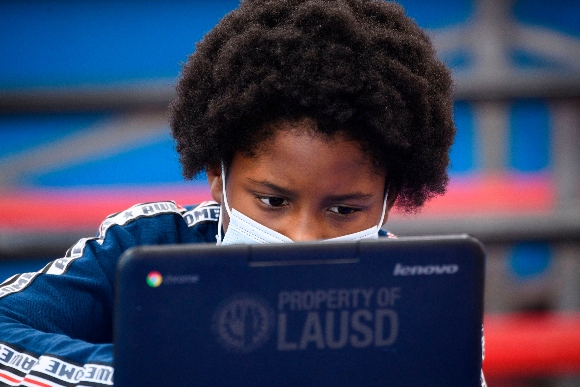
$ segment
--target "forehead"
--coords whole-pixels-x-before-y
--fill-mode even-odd
[[[386,173],[377,169],[369,155],[365,152],[358,142],[349,139],[343,134],[326,135],[315,131],[312,127],[312,122],[304,121],[298,123],[281,123],[272,128],[273,134],[257,146],[251,156],[239,153],[235,155],[232,164],[232,172],[247,174],[252,179],[265,179],[279,181],[283,181],[286,186],[299,187],[306,185],[323,189],[328,189],[352,186],[352,189],[373,186],[377,180],[383,185]]]

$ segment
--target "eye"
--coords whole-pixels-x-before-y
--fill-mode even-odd
[[[353,213],[359,211],[359,209],[351,207],[343,206],[332,206],[334,207],[330,207],[329,210],[330,211],[337,214],[344,215],[348,215]]]
[[[279,207],[283,206],[288,205],[288,203],[286,199],[278,197],[272,196],[261,196],[257,198],[261,201],[261,202],[270,207]]]

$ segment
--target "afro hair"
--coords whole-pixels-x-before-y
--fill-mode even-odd
[[[397,208],[409,212],[415,211],[434,195],[444,194],[448,179],[449,152],[455,133],[453,120],[452,84],[450,72],[437,57],[429,37],[396,3],[368,0],[247,0],[227,15],[200,41],[184,66],[177,87],[177,95],[170,108],[170,121],[185,178],[192,179],[209,167],[229,162],[235,152],[250,152],[270,136],[275,122],[310,119],[317,123],[316,130],[325,136],[341,132],[359,143],[375,164],[388,172],[389,185],[398,189]]]

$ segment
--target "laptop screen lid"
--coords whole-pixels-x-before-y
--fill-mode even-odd
[[[484,264],[482,244],[468,236],[376,239],[372,241],[239,246],[185,245],[139,247],[126,252],[119,262],[115,311],[115,386],[261,385],[388,385],[395,386],[478,385],[481,370]]]

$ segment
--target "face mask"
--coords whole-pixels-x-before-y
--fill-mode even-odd
[[[219,217],[218,226],[217,245],[249,244],[283,243],[294,242],[289,238],[265,226],[234,209],[230,209],[227,199],[225,184],[225,171],[222,164],[222,196],[224,201],[224,205],[230,219],[228,228],[222,241],[221,234],[223,220],[221,211]],[[368,229],[342,236],[328,239],[320,240],[323,241],[354,241],[364,239],[377,239],[379,230],[383,222],[386,209],[386,203],[388,196],[388,188],[385,195],[381,217],[378,224]]]

